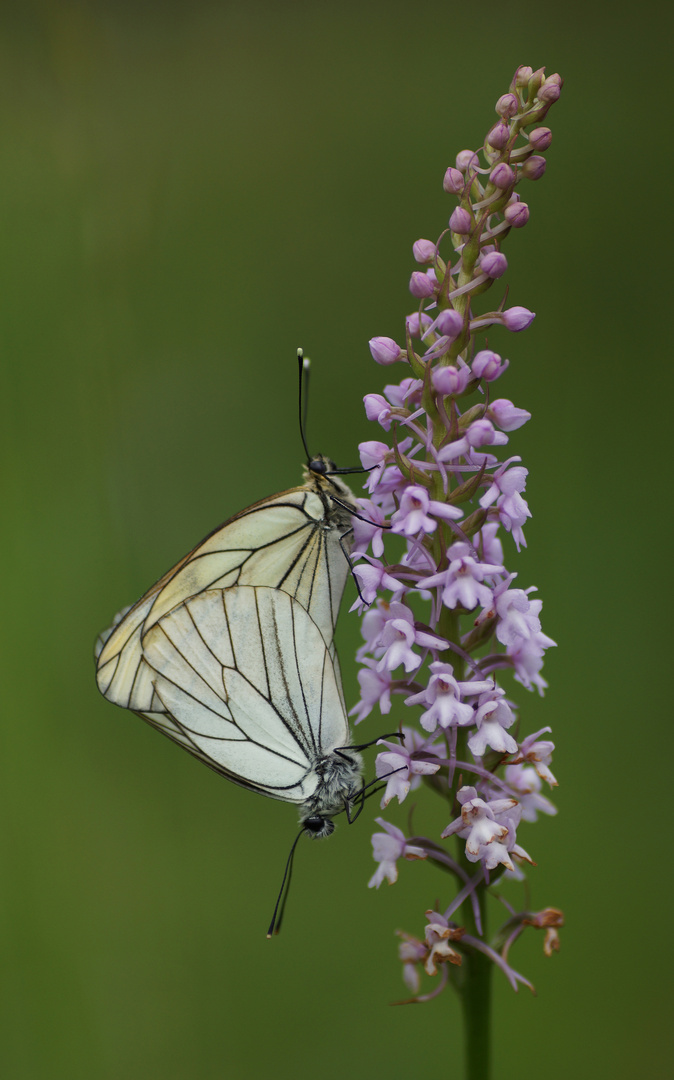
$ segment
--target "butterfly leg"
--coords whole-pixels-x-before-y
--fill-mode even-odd
[[[350,799],[344,799],[344,807],[348,823],[353,824],[364,810],[366,785],[363,785],[358,793],[359,800],[359,804],[356,811],[352,816],[351,811],[351,804]]]
[[[365,601],[361,591],[358,579],[354,572],[354,564],[346,547],[343,541],[353,531],[349,529],[339,536],[339,544],[349,568],[349,570],[356,586],[359,598],[364,606],[369,607],[370,605]]]

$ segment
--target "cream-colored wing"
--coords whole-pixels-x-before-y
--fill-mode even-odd
[[[144,678],[140,668],[143,638],[162,617],[192,597],[210,589],[228,589],[238,585],[271,587],[289,594],[303,606],[319,628],[328,647],[332,647],[334,628],[349,569],[347,553],[350,549],[350,513],[345,507],[348,489],[340,482],[339,489],[327,478],[311,477],[305,486],[289,490],[246,509],[214,531],[148,591],[135,605],[119,616],[111,628],[99,636],[96,649],[98,683],[106,698],[128,708],[136,680]],[[333,502],[336,491],[340,502]]]
[[[303,803],[313,795],[320,781],[314,764],[328,753],[349,743],[349,728],[332,659],[321,632],[304,608],[284,591],[266,587],[233,586],[227,589],[210,589],[193,596],[153,623],[142,639],[142,656],[127,706],[221,774],[237,783],[283,801]]]

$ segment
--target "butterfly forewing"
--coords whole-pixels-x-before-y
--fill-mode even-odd
[[[228,590],[237,585],[276,588],[293,597],[311,616],[336,662],[332,642],[335,624],[349,568],[346,556],[351,543],[349,506],[355,508],[350,490],[341,481],[307,471],[305,485],[266,499],[245,510],[214,531],[100,637],[97,646],[97,675],[100,689],[108,699],[121,706],[138,710],[136,701],[145,694],[146,673],[142,669],[143,639],[155,624],[186,601],[210,589]]]

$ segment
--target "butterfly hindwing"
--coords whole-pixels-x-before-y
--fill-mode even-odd
[[[207,590],[164,616],[144,635],[142,664],[149,674],[142,680],[148,695],[145,701],[136,700],[135,707],[147,720],[215,769],[236,782],[287,802],[304,803],[314,792],[319,781],[313,768],[318,760],[349,741],[349,730],[334,665],[319,629],[302,606],[285,592],[265,587],[238,586],[227,590]]]

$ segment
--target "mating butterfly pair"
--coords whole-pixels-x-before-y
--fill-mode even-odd
[[[350,737],[333,634],[349,568],[348,554],[352,541],[351,517],[357,510],[351,490],[334,473],[334,464],[321,456],[306,466],[303,484],[252,505],[215,530],[151,588],[135,605],[121,612],[96,642],[97,685],[109,701],[136,713],[217,772],[244,787],[299,806],[302,830],[318,838],[334,831],[332,816],[346,809],[361,790],[359,754],[349,747]]]

